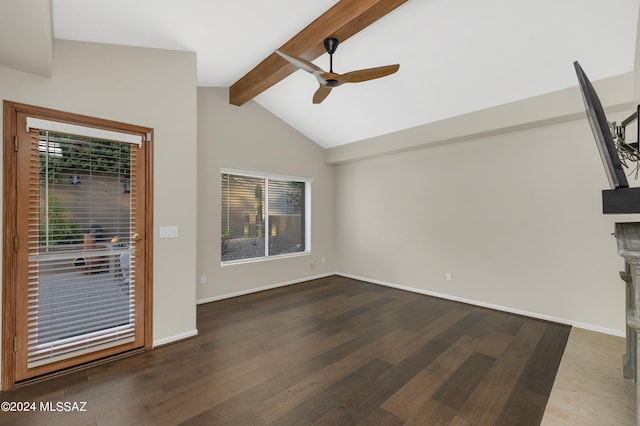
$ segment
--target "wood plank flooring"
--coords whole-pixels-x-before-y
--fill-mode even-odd
[[[38,412],[20,413],[0,413],[0,424],[59,425],[359,425],[536,425],[540,422],[570,330],[567,326],[439,299],[335,276],[198,306],[198,337],[136,356],[0,393],[1,401],[25,401],[38,403]],[[39,403],[48,402],[86,402],[85,412],[42,412]]]

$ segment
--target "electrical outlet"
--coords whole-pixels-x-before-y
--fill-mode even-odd
[[[207,279],[206,275],[201,275],[200,280],[200,284],[205,284],[207,283]]]
[[[452,274],[451,272],[447,272],[446,275],[446,280],[448,281],[452,281]]]
[[[314,261],[312,261],[310,266],[312,271],[313,270],[314,270],[316,266],[316,262]]]

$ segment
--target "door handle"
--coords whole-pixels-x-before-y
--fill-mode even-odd
[[[134,233],[132,237],[134,241],[140,241],[142,239],[142,235],[141,234],[136,232],[137,233]]]

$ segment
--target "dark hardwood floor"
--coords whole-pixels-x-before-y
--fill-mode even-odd
[[[335,276],[198,306],[198,337],[136,356],[0,393],[1,401],[87,403],[83,412],[0,413],[0,424],[33,425],[316,425],[476,425],[536,425],[540,422],[570,330],[567,326],[439,299]]]

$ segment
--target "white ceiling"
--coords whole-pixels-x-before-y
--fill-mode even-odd
[[[411,0],[339,46],[334,58],[334,71],[341,72],[396,63],[402,65],[396,74],[381,79],[337,87],[321,105],[312,105],[311,98],[318,85],[314,77],[299,70],[253,100],[325,148],[353,142],[576,85],[573,61],[578,59],[592,81],[633,71],[639,0],[539,0],[535,2],[510,0]],[[52,0],[54,38],[191,51],[197,52],[198,86],[228,87],[336,2],[332,0],[301,1],[297,0]],[[328,55],[324,55],[313,62],[328,70]]]

